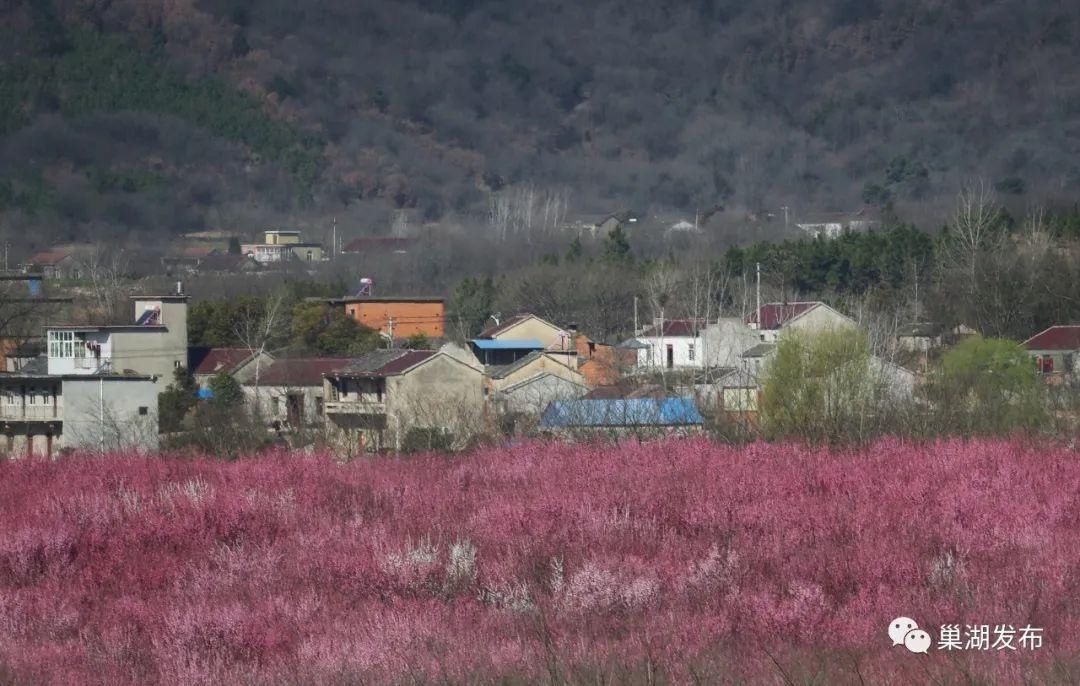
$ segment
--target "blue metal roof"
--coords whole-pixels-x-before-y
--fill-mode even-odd
[[[692,397],[678,398],[587,399],[553,401],[547,408],[539,424],[546,428],[595,427],[666,426],[700,425],[705,422]]]
[[[545,347],[541,341],[534,339],[505,339],[501,340],[489,339],[475,339],[469,342],[480,350],[543,350]]]

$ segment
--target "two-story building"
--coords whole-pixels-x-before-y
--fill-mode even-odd
[[[46,327],[46,338],[48,361],[47,374],[60,376],[132,373],[156,377],[167,385],[171,381],[174,370],[186,366],[188,359],[187,332],[187,296],[179,294],[157,296],[133,296],[135,320],[133,324],[113,325],[59,325]]]
[[[323,260],[323,244],[302,241],[301,231],[281,229],[264,231],[264,242],[241,245],[241,252],[245,255],[249,255],[259,264],[282,263],[297,260],[304,262],[318,262]]]
[[[325,375],[324,407],[328,436],[339,452],[346,455],[400,448],[409,430],[443,431],[459,444],[484,427],[483,371],[443,352],[419,350],[378,350],[349,361],[344,367]]]
[[[554,356],[571,369],[577,369],[578,363],[574,332],[560,327],[536,315],[527,313],[514,316],[487,329],[469,343],[472,352],[483,365],[507,365],[535,352],[544,351]]]
[[[379,297],[360,295],[330,300],[330,305],[344,307],[344,313],[363,326],[379,331],[385,338],[402,339],[418,335],[433,339],[442,339],[445,334],[445,301],[438,297]]]

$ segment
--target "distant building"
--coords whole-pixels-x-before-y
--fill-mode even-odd
[[[900,349],[909,352],[925,353],[942,345],[942,331],[940,326],[931,322],[918,322],[906,326],[900,329],[897,334],[897,344]]]
[[[703,348],[702,333],[706,327],[706,322],[702,319],[656,319],[652,325],[646,328],[634,339],[642,345],[638,349],[637,367],[644,369],[675,369],[700,368],[704,366],[702,354]]]
[[[375,255],[406,254],[418,244],[419,240],[415,238],[386,236],[368,237],[355,239],[345,244],[341,249],[341,254]]]
[[[24,272],[30,274],[38,274],[47,279],[77,279],[82,277],[82,268],[75,256],[73,250],[65,248],[54,248],[33,253],[21,267]]]
[[[576,370],[578,366],[577,351],[574,345],[575,333],[557,326],[534,314],[526,313],[511,317],[488,328],[470,342],[470,347],[480,362],[486,365],[502,365],[511,364],[535,351],[546,351],[570,368]]]
[[[354,296],[330,300],[332,305],[344,307],[344,313],[364,326],[378,331],[387,338],[400,339],[422,334],[430,339],[442,339],[445,334],[445,300],[437,297],[390,297]]]
[[[301,237],[301,232],[297,230],[269,230],[264,233],[264,242],[255,244],[245,244],[241,246],[241,252],[246,255],[250,255],[254,260],[262,264],[277,263],[283,263],[298,260],[302,262],[318,262],[323,260],[323,246],[319,243],[302,242]]]
[[[1039,373],[1052,383],[1074,376],[1080,368],[1080,325],[1054,325],[1026,340],[1023,344],[1034,360]]]
[[[879,228],[881,224],[880,220],[870,214],[870,210],[864,209],[851,213],[829,213],[804,216],[794,224],[801,230],[813,238],[821,237],[827,239],[832,239],[838,237],[846,232],[865,232]]]

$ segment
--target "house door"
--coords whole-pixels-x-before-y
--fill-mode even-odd
[[[295,427],[300,426],[303,420],[303,395],[299,394],[288,394],[286,398],[286,406],[287,420],[291,427]]]
[[[669,369],[673,368],[674,362],[673,344],[666,344],[666,367]]]

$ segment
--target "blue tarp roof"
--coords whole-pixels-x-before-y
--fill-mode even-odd
[[[210,399],[214,397],[214,393],[209,387],[203,387],[198,389],[197,393],[197,397],[201,399]]]
[[[501,340],[487,339],[475,339],[470,342],[479,349],[484,350],[543,350],[545,347],[541,341],[534,339],[505,339]]]
[[[700,425],[705,422],[692,397],[680,398],[587,399],[554,401],[549,405],[540,422],[544,428],[657,426]]]

